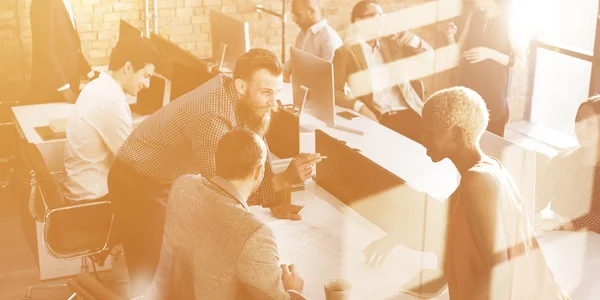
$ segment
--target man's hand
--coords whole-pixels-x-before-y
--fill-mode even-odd
[[[283,74],[283,81],[286,82],[291,82],[291,74],[288,72],[284,71]]]
[[[67,89],[60,92],[63,97],[67,103],[75,103],[77,99],[77,97],[70,88],[67,88]]]
[[[445,35],[448,39],[450,39],[454,40],[455,37],[457,33],[457,27],[453,22],[449,22],[451,23],[448,23],[444,31]]]
[[[379,122],[376,115],[365,105],[364,105],[359,109],[359,113],[364,116],[374,121]]]
[[[555,219],[540,219],[535,222],[535,233],[539,235],[547,232],[554,231],[560,231],[558,230],[567,231],[575,231],[575,227],[571,221],[568,221],[562,224],[559,220]],[[561,230],[561,224],[563,228]]]
[[[463,57],[468,61],[473,64],[481,62],[486,60],[492,58],[493,55],[495,50],[485,47],[475,47],[463,53]]]
[[[403,31],[398,38],[401,46],[407,46],[413,48],[419,48],[420,44],[420,38],[414,34],[408,31]]]
[[[303,153],[293,158],[291,162],[285,171],[284,170],[287,181],[288,187],[292,185],[299,184],[303,183],[311,177],[314,171],[314,167],[317,163],[321,161],[320,154],[316,153],[312,154]]]
[[[272,207],[270,208],[272,215],[279,219],[301,220],[303,218],[298,213],[302,210],[303,206],[296,205],[292,204],[284,204],[278,206]]]
[[[365,248],[364,252],[366,259],[366,264],[373,266],[380,266],[385,260],[389,254],[399,243],[391,234],[385,237],[375,241]]]
[[[558,230],[560,226],[560,222],[556,219],[540,219],[535,222],[535,232],[539,234],[545,232]]]
[[[282,264],[280,266],[282,270],[282,280],[285,290],[293,290],[300,293],[303,291],[304,281],[296,271],[293,264],[290,265]]]
[[[99,71],[94,70],[92,71],[93,73],[91,77],[88,75],[89,82],[90,81],[92,81],[99,77],[100,73]]]

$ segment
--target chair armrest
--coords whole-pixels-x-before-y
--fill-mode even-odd
[[[77,278],[72,278],[67,281],[67,285],[70,290],[78,296],[83,298],[84,299],[96,299],[93,295],[88,292],[77,280]]]
[[[83,288],[83,290],[93,297],[92,299],[111,300],[125,300],[125,299],[113,292],[101,283],[94,277],[89,273],[77,275],[76,280],[79,286]]]

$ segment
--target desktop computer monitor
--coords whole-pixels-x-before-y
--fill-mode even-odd
[[[159,35],[152,33],[150,38],[152,43],[160,54],[160,62],[156,69],[157,73],[161,74],[171,80],[173,76],[173,64],[176,63],[190,67],[190,68],[207,70],[207,65],[200,58],[170,41]]]
[[[250,50],[249,28],[249,24],[225,14],[212,10],[211,10],[209,15],[211,32],[212,50],[214,63],[219,63],[216,61],[221,59],[219,52],[225,51],[222,63],[222,67],[233,72],[237,59],[243,54]],[[224,50],[220,50],[221,44],[225,45]]]
[[[171,101],[192,90],[198,87],[215,76],[215,74],[209,72],[207,64],[203,60],[186,50],[160,36],[155,34],[151,34],[151,40],[153,44],[158,50],[161,56],[161,61],[157,67],[156,72],[163,75],[171,81],[170,94],[169,96]]]
[[[330,126],[335,128],[335,99],[333,67],[332,63],[294,47],[291,47],[291,67],[293,71],[292,80],[294,108],[303,108],[303,111],[315,117]]]
[[[142,31],[135,27],[129,23],[123,20],[120,20],[119,33],[119,37],[118,35],[119,40],[129,37],[142,37],[143,35]]]

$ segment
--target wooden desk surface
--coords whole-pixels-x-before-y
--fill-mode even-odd
[[[366,265],[363,250],[369,243],[386,235],[383,231],[321,188],[309,181],[304,191],[293,193],[293,203],[305,204],[301,213],[303,221],[278,220],[272,217],[269,211],[258,207],[251,207],[251,211],[257,215],[272,227],[277,237],[281,263],[295,264],[305,282],[304,295],[311,299],[325,299],[323,285],[328,279],[345,278],[353,284],[353,299],[388,299],[392,296],[399,295],[400,288],[423,268],[436,269],[438,259],[432,254],[415,251],[402,246],[397,246],[381,267],[373,267]],[[409,295],[402,295],[403,299],[420,299]]]

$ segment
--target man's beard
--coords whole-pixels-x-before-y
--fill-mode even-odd
[[[249,101],[248,96],[244,96],[242,100],[239,104],[239,110],[240,116],[243,122],[248,128],[250,130],[262,137],[266,134],[269,128],[271,120],[271,110],[263,115],[258,114],[253,107],[249,105]]]

